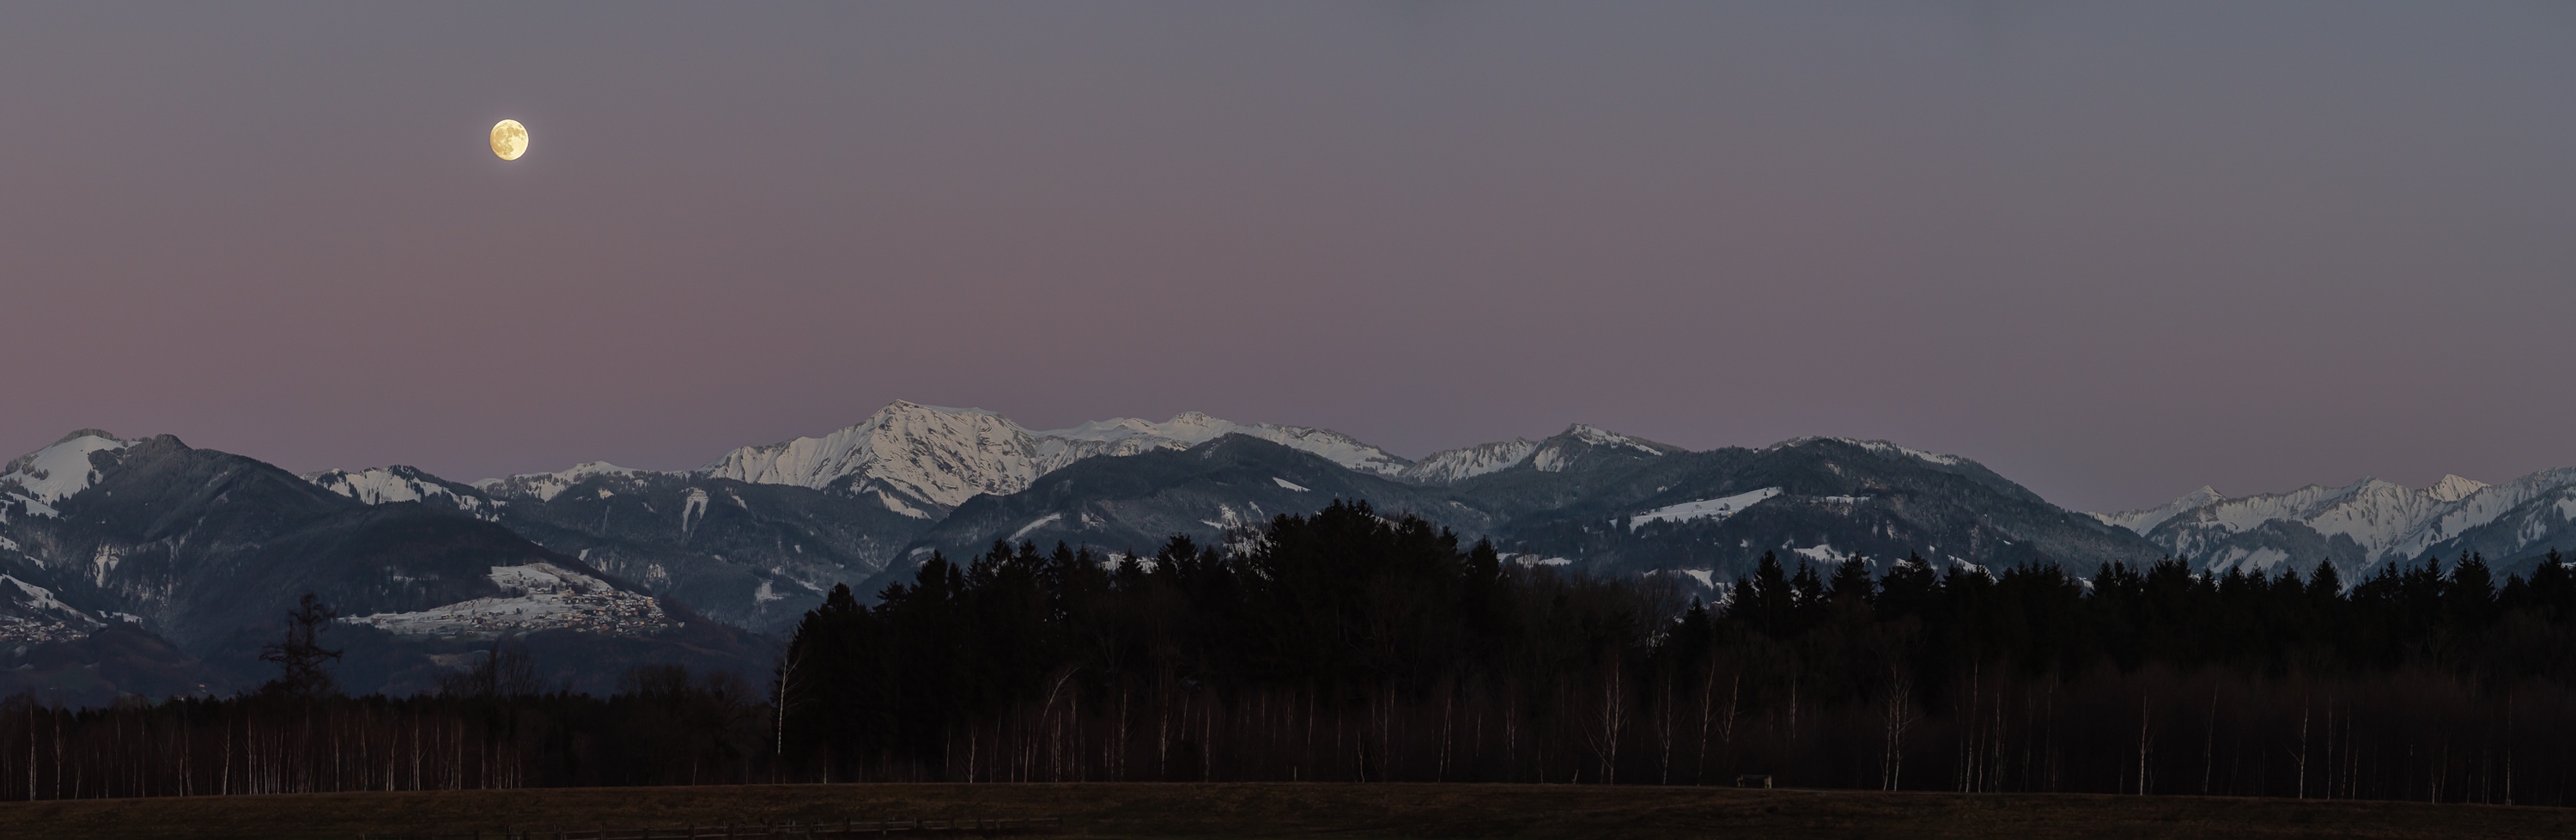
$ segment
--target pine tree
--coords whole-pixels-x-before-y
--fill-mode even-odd
[[[1788,630],[1795,598],[1783,567],[1774,553],[1767,550],[1757,561],[1755,575],[1740,584],[1741,590],[1730,609],[1730,617],[1739,617],[1752,628],[1767,635],[1779,636]]]
[[[1867,561],[1856,554],[1834,566],[1834,573],[1828,584],[1828,595],[1835,600],[1868,603],[1875,601],[1874,587]]]

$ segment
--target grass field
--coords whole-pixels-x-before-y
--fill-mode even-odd
[[[0,804],[0,837],[24,840],[63,838],[329,838],[605,825],[614,828],[884,818],[1062,817],[1075,838],[1251,838],[1316,836],[1364,838],[1991,838],[2298,837],[2432,838],[2576,836],[2576,809],[2174,797],[1775,791],[1681,788],[1499,785],[1187,784],[984,785],[938,784],[585,789],[213,797]]]

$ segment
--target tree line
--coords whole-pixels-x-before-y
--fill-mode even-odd
[[[867,605],[842,586],[806,616],[763,684],[665,667],[637,669],[607,698],[542,689],[539,664],[504,642],[429,694],[346,697],[330,683],[329,609],[307,598],[266,652],[281,676],[253,693],[67,710],[20,697],[0,704],[0,798],[796,781],[1449,781],[1714,785],[1762,774],[1783,785],[1921,790],[2203,794],[2569,805],[2576,758],[2576,577],[2557,555],[2500,583],[2481,556],[2386,567],[2348,586],[2330,562],[2310,572],[2195,574],[2181,561],[2090,570],[1938,568],[1918,557],[1788,565],[1770,554],[1733,586],[1703,587],[1680,574],[1604,579],[1520,564],[1422,521],[1339,501],[1311,516],[1284,516],[1211,547],[1178,536],[1147,557],[1003,544],[960,564],[938,555]]]
[[[1519,565],[1414,518],[1383,519],[1363,503],[1338,503],[1311,517],[1284,516],[1222,548],[1177,537],[1150,557],[1105,558],[1079,549],[1000,545],[962,565],[936,557],[867,607],[842,588],[804,619],[781,667],[783,767],[813,780],[1312,780],[1726,784],[1752,774],[1795,785],[1898,789],[2212,794],[2565,804],[2576,780],[2576,578],[2554,553],[2530,575],[2498,582],[2482,557],[2387,567],[2348,587],[2330,562],[2310,572],[2194,574],[2183,561],[2102,566],[2085,578],[2056,567],[1938,569],[1918,557],[1787,566],[1772,554],[1711,604],[1675,574],[1609,581]]]

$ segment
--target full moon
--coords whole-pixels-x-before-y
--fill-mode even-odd
[[[513,119],[504,119],[493,127],[490,134],[490,143],[492,151],[502,160],[511,161],[518,159],[524,154],[528,145],[528,133],[522,124]]]

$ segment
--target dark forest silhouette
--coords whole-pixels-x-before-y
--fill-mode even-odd
[[[1721,784],[1755,773],[1795,786],[1940,790],[2201,794],[2567,805],[2576,769],[2576,581],[2557,555],[2499,586],[2482,557],[2386,567],[2347,589],[2330,563],[2309,574],[2194,576],[2181,561],[2098,568],[2087,581],[2055,568],[1938,571],[1920,559],[1786,567],[1769,555],[1721,606],[1701,604],[1677,575],[1611,582],[1516,564],[1417,519],[1386,520],[1361,504],[1337,503],[1310,517],[1281,517],[1219,549],[1176,537],[1150,558],[1109,559],[1086,551],[1001,545],[963,565],[936,556],[868,607],[842,586],[806,617],[765,687],[668,668],[639,669],[609,698],[540,691],[536,667],[506,643],[430,696],[342,698],[308,676],[328,654],[308,631],[277,649],[288,676],[253,694],[67,712],[21,699],[0,707],[0,797],[42,798],[331,790],[786,781],[1442,781]]]

